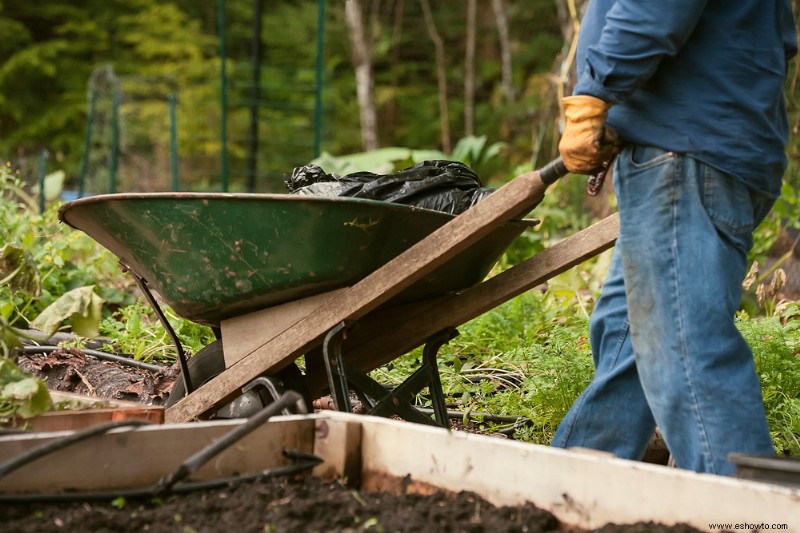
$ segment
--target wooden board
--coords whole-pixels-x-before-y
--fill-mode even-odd
[[[76,430],[104,424],[115,421],[130,420],[141,420],[153,424],[163,423],[164,411],[163,407],[149,407],[139,404],[138,408],[99,408],[57,411],[48,412],[29,419],[16,419],[14,427],[37,432]]]
[[[316,454],[324,460],[314,471],[317,476],[350,480],[355,489],[372,490],[386,485],[386,479],[403,480],[403,487],[426,487],[452,491],[472,491],[497,506],[532,503],[555,514],[562,523],[578,528],[597,528],[609,523],[625,524],[647,521],[670,525],[684,522],[704,532],[714,523],[732,524],[729,528],[749,531],[755,527],[785,524],[781,531],[800,531],[800,489],[681,470],[615,458],[607,454],[554,448],[370,416],[330,412],[318,415],[275,417],[197,471],[196,479],[213,479],[239,473],[256,472],[288,463],[281,453],[291,447]],[[153,426],[133,431],[121,430],[64,448],[0,479],[0,492],[58,492],[71,488],[79,490],[121,490],[145,487],[170,473],[199,448],[246,422],[242,419],[189,424]],[[21,434],[0,436],[0,463],[69,433]]]
[[[222,321],[221,326],[224,358],[226,368],[231,366],[260,347],[266,339],[273,338],[291,326],[320,308],[344,289],[338,289],[291,302],[275,306]]]
[[[0,480],[0,492],[14,493],[27,491],[54,492],[71,489],[84,491],[147,487],[173,471],[184,461],[201,449],[242,424],[242,419],[181,425],[154,425],[131,429],[116,429],[61,449],[13,471]],[[283,449],[298,449],[312,453],[314,440],[314,421],[306,418],[284,417],[264,424],[212,459],[191,476],[193,480],[212,479],[238,474],[254,473],[270,468],[289,465],[292,461],[283,456]],[[22,433],[0,437],[0,463],[72,433],[64,431],[44,433]]]
[[[268,370],[278,370],[292,362],[335,326],[343,321],[359,319],[396,295],[486,235],[494,228],[516,216],[521,215],[540,202],[547,188],[537,170],[519,176],[499,189],[482,201],[455,218],[353,286],[343,291],[316,311],[306,316],[274,337],[264,337],[262,345],[236,363],[167,410],[165,417],[167,422],[185,422],[196,418],[233,396],[252,379]]]
[[[667,525],[687,523],[702,531],[707,531],[712,523],[729,523],[729,529],[755,530],[743,524],[767,524],[763,528],[770,528],[770,524],[786,524],[782,531],[800,531],[800,490],[786,487],[707,474],[620,459],[604,453],[567,450],[373,417],[332,413],[331,420],[363,418],[361,436],[362,490],[371,490],[373,478],[410,476],[413,481],[453,491],[473,491],[496,505],[518,505],[529,501],[555,514],[563,523],[580,528],[597,528],[609,523],[626,524],[651,521]]]

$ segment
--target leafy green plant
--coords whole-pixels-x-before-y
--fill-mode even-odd
[[[356,172],[365,171],[380,174],[389,174],[425,160],[436,159],[447,159],[447,155],[437,150],[416,150],[400,147],[387,147],[379,149],[336,157],[328,153],[324,153],[318,158],[310,162],[330,173],[334,173],[341,176]]]
[[[489,413],[522,421],[509,428],[517,439],[547,444],[560,420],[592,377],[592,363],[586,335],[587,319],[572,312],[563,317],[559,307],[553,307],[553,297],[538,291],[529,291],[458,327],[460,335],[440,349],[439,367],[444,393],[453,408],[466,413],[468,418],[475,413]],[[373,372],[374,379],[396,386],[419,366],[422,350],[417,350]],[[482,432],[493,433],[503,428],[504,422],[480,421],[477,429]],[[418,398],[420,404],[430,403],[425,396]]]
[[[763,317],[758,319],[751,319],[744,314],[740,314],[737,325],[754,352],[756,369],[761,381],[764,403],[776,450],[781,454],[800,455],[800,302],[795,302],[783,307],[782,316]]]
[[[593,377],[593,366],[588,338],[588,312],[594,304],[594,296],[582,301],[580,294],[595,295],[603,276],[605,258],[601,257],[593,264],[588,263],[551,281],[547,290],[529,291],[458,327],[460,335],[440,349],[439,368],[444,392],[450,408],[464,413],[464,422],[472,421],[475,431],[486,433],[502,432],[522,441],[549,444],[560,421]],[[761,380],[765,406],[776,451],[800,456],[800,301],[776,306],[773,316],[752,318],[742,311],[737,324],[754,351],[756,366]],[[373,378],[394,387],[419,367],[422,353],[419,349],[372,372]],[[482,412],[510,420],[497,422],[481,416]],[[417,398],[420,405],[431,405],[426,395]]]
[[[137,360],[169,363],[175,360],[176,355],[174,346],[166,331],[158,320],[152,308],[141,301],[137,301],[130,305],[119,308],[116,312],[106,317],[100,324],[100,334],[114,340],[113,349],[131,355]],[[170,308],[166,307],[162,309],[189,355],[196,353],[205,346],[213,342],[215,338],[210,328],[179,318]]]
[[[138,290],[132,277],[123,274],[116,257],[85,234],[61,224],[56,217],[58,204],[51,204],[42,214],[35,199],[27,194],[15,173],[8,164],[2,167],[0,189],[0,283],[0,315],[7,340],[3,345],[4,353],[8,352],[20,329],[32,328],[43,332],[46,337],[63,328],[83,337],[112,336],[117,342],[114,347],[133,354],[139,359],[169,361],[175,357],[174,347],[152,311],[137,299]],[[167,313],[173,327],[187,345],[191,354],[214,340],[210,329],[181,319],[167,309]]]
[[[61,224],[56,217],[57,204],[52,204],[41,214],[37,202],[25,192],[21,182],[7,164],[3,167],[0,186],[0,264],[0,274],[6,282],[0,286],[0,311],[10,325],[21,328],[29,328],[31,322],[58,299],[70,291],[94,284],[97,296],[111,305],[124,305],[134,301],[129,289],[130,282],[121,281],[118,260],[88,237]]]
[[[94,292],[94,286],[90,285],[71,290],[57,298],[53,303],[42,311],[30,324],[32,328],[43,332],[48,336],[52,335],[61,327],[62,323],[67,322],[73,332],[84,337],[96,337],[99,333],[99,324],[104,300]]]
[[[461,162],[469,166],[478,173],[481,168],[498,156],[505,143],[496,143],[486,146],[487,140],[486,136],[469,136],[461,139],[449,155],[437,150],[412,149],[403,147],[386,147],[369,151],[340,156],[334,156],[327,152],[310,162],[330,173],[334,173],[341,176],[351,173],[365,171],[381,174],[388,174],[427,160],[451,160]]]
[[[792,242],[787,230],[800,228],[800,190],[796,187],[800,180],[800,169],[796,162],[790,161],[782,186],[781,195],[776,201],[770,213],[754,232],[754,244],[749,254],[751,268],[743,285],[745,291],[742,306],[749,314],[754,315],[759,312],[767,316],[772,316],[780,303],[778,299],[779,289],[788,282],[786,272],[783,268],[784,264],[792,259],[797,242]],[[782,249],[786,249],[779,257],[769,258],[769,254]],[[783,244],[777,246],[779,239],[783,239]]]
[[[42,381],[31,376],[20,370],[14,362],[7,358],[0,358],[0,425],[5,425],[17,417],[25,419],[36,416],[49,410],[52,404],[48,389]]]
[[[457,142],[450,155],[449,159],[462,162],[473,169],[480,176],[485,176],[487,167],[502,153],[503,149],[507,147],[506,143],[500,142],[496,142],[487,146],[487,135],[479,136],[467,136],[462,138]]]

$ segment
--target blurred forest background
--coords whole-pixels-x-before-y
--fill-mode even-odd
[[[574,37],[585,0],[267,0],[42,0],[35,2],[0,0],[0,154],[31,181],[40,173],[63,170],[68,190],[80,187],[87,192],[146,190],[243,190],[284,193],[283,174],[325,153],[335,157],[383,147],[434,149],[449,155],[462,139],[472,140],[476,151],[503,147],[490,158],[476,153],[472,161],[486,183],[508,180],[519,168],[543,163],[557,153],[560,96],[570,91]],[[794,131],[789,153],[795,182],[800,158],[797,62],[786,85]]]

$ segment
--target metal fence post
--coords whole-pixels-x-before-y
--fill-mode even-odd
[[[85,179],[88,168],[89,155],[91,144],[91,131],[95,113],[96,101],[96,92],[92,89],[89,93],[89,105],[86,130],[85,135],[83,151],[80,168],[79,179],[78,197],[81,198],[83,196]]]
[[[228,191],[227,131],[227,92],[226,88],[227,84],[226,64],[225,6],[225,0],[218,0],[217,4],[218,12],[219,47],[220,65],[220,83],[221,117],[220,133],[221,153],[221,171],[222,189],[224,193]]]
[[[179,180],[178,157],[177,124],[176,114],[177,98],[175,94],[171,92],[168,96],[169,109],[170,145],[171,175],[172,181],[172,191],[179,191]]]
[[[321,148],[322,110],[322,91],[324,75],[324,42],[325,20],[325,0],[318,0],[317,42],[316,55],[316,76],[315,99],[314,128],[314,158],[318,158],[320,154]]]

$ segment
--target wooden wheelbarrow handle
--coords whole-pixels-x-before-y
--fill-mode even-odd
[[[557,158],[550,162],[540,169],[538,171],[541,180],[546,186],[551,184],[569,173],[569,171],[564,163],[562,158],[559,155]]]

